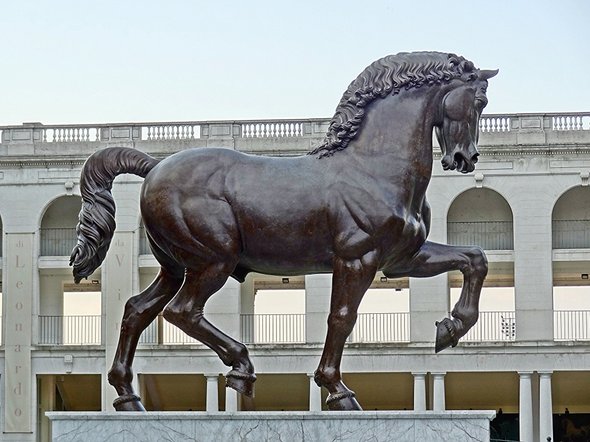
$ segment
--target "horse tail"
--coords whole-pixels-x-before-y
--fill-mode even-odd
[[[98,151],[89,157],[83,167],[80,180],[80,188],[83,201],[76,230],[78,239],[70,257],[70,265],[73,265],[73,274],[76,283],[89,276],[99,267],[106,255],[116,227],[115,218],[115,204],[111,191],[113,180],[118,174],[131,173],[145,178],[150,171],[158,164],[158,160],[140,151],[131,148],[115,147]]]

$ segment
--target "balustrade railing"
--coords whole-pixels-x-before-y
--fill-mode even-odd
[[[240,318],[241,336],[244,343],[305,343],[305,314],[242,314]]]
[[[40,242],[41,256],[69,256],[77,242],[77,237],[75,228],[40,228]]]
[[[553,220],[552,225],[552,241],[554,249],[565,249],[590,248],[590,220]]]
[[[566,113],[568,114],[551,115],[551,129],[557,131],[569,131],[590,130],[590,113],[583,114],[577,113]]]
[[[39,345],[101,345],[101,315],[94,315],[92,316],[39,316]]]
[[[187,140],[215,137],[252,138],[317,137],[323,137],[323,131],[311,131],[312,124],[318,127],[327,127],[330,120],[326,119],[260,120],[162,122],[94,124],[60,125],[26,124],[19,126],[0,126],[2,143],[22,142],[59,143],[75,143],[129,140],[154,141]],[[528,114],[484,114],[480,120],[480,132],[492,134],[534,130],[553,131],[590,131],[590,112],[572,113]]]
[[[554,341],[585,341],[590,340],[590,310],[558,310],[554,312]]]
[[[590,112],[584,113],[577,112],[573,113],[523,114],[485,114],[480,117],[480,131],[491,134],[496,133],[537,130],[552,131],[575,131],[590,130]]]
[[[201,138],[201,124],[188,122],[186,123],[149,123],[141,126],[141,139],[151,141],[177,140],[196,139]]]
[[[43,142],[91,142],[100,141],[100,130],[97,126],[75,125],[77,126],[63,127],[65,126],[43,127],[42,130],[42,138]]]
[[[375,343],[410,342],[410,313],[359,313],[352,334],[348,337],[348,342],[355,343]]]
[[[490,311],[486,312],[480,312],[478,321],[461,340],[464,342],[487,342],[514,341],[516,337],[516,320],[514,311]]]
[[[488,133],[501,132],[507,132],[511,130],[511,117],[506,115],[483,115],[480,119],[480,131]]]
[[[487,250],[512,250],[514,246],[513,243],[513,225],[512,221],[484,221],[482,222],[448,222],[447,226],[448,240],[449,244],[454,245],[477,245]]]
[[[299,137],[304,135],[303,127],[304,123],[299,121],[287,122],[280,121],[282,122],[261,122],[243,123],[241,126],[241,136],[247,138],[265,138],[288,137]]]

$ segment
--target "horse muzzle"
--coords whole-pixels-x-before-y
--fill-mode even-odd
[[[462,173],[467,173],[471,172],[475,169],[475,165],[478,161],[479,154],[476,149],[471,148],[466,152],[462,149],[457,148],[450,154],[444,155],[441,161],[444,170],[456,170]]]

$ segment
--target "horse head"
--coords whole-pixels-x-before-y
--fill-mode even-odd
[[[466,80],[456,80],[459,85],[447,92],[442,99],[438,122],[435,126],[436,135],[443,154],[441,162],[444,170],[456,170],[462,173],[468,173],[473,171],[478,160],[479,153],[477,149],[477,145],[479,134],[479,120],[482,112],[488,102],[486,95],[488,80],[497,74],[499,70],[473,70]]]

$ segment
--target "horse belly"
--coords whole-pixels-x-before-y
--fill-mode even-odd
[[[309,236],[299,231],[295,225],[287,231],[280,229],[275,234],[256,232],[244,235],[244,249],[240,256],[240,265],[253,271],[267,274],[286,275],[295,275],[318,272],[327,272],[331,271],[333,253],[326,235],[317,235]]]

